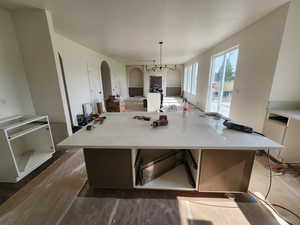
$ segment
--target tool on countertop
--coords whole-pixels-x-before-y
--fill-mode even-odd
[[[99,123],[99,124],[103,124],[103,123],[106,118],[105,116],[101,117],[98,117],[94,120],[94,124]]]
[[[225,120],[223,124],[225,126],[229,129],[236,130],[242,132],[254,134],[258,134],[259,135],[264,136],[264,134],[254,131],[253,128],[249,127],[236,123],[233,122],[228,120]]]
[[[106,118],[105,116],[101,117],[99,116],[95,118],[93,122],[93,125],[87,125],[86,128],[86,130],[90,131],[94,128],[96,128],[94,125],[97,124],[102,125],[100,124],[104,124],[103,123]]]
[[[167,115],[160,115],[159,120],[154,121],[151,125],[151,126],[155,128],[156,127],[163,126],[167,126],[168,124],[168,122]]]
[[[86,128],[87,131],[90,131],[94,128],[96,127],[92,125],[87,125]]]
[[[225,126],[229,129],[235,130],[238,131],[247,133],[256,134],[263,136],[265,136],[264,134],[257,132],[253,129],[254,128],[249,127],[236,123],[233,122],[229,120],[225,120],[223,124]]]
[[[223,125],[229,129],[235,130],[247,133],[252,133],[254,132],[252,128],[250,127],[249,127],[236,123],[233,122],[228,120],[225,120],[223,124]]]
[[[143,120],[146,121],[150,121],[151,119],[151,117],[141,116],[134,116],[133,119]]]

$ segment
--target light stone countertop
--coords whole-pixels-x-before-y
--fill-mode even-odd
[[[107,118],[102,125],[95,125],[95,129],[88,131],[84,128],[60,143],[58,147],[65,148],[89,148],[130,149],[134,148],[151,149],[217,149],[240,150],[260,150],[276,148],[282,150],[283,146],[263,136],[255,134],[249,134],[227,129],[223,125],[223,120],[216,120],[201,113],[197,112],[188,112],[184,118],[183,112],[161,113],[168,115],[169,126],[163,127],[151,128],[151,121],[136,120],[132,118],[137,115],[143,115],[152,117],[152,121],[158,119],[159,113],[127,112],[123,113],[104,113]]]

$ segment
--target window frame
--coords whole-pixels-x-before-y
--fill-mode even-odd
[[[240,50],[240,45],[237,45],[230,48],[218,53],[211,56],[210,70],[208,84],[207,100],[206,103],[206,111],[210,111],[210,108],[212,96],[211,89],[212,81],[214,78],[214,61],[217,57],[222,56],[224,56],[224,63],[226,60],[226,55],[231,52],[237,50],[238,50],[239,55],[237,61],[237,66],[239,62]],[[237,73],[237,68],[235,68],[235,78]],[[230,111],[229,109],[229,113],[230,115]]]
[[[184,91],[190,94],[195,95],[197,94],[198,80],[199,67],[199,63],[197,62],[192,64],[191,64],[185,67],[184,72]]]

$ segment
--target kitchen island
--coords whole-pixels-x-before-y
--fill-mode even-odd
[[[223,125],[223,120],[217,120],[202,113],[196,112],[189,112],[185,114],[181,112],[164,113],[168,116],[169,126],[152,128],[150,123],[159,118],[159,113],[132,113],[105,113],[106,119],[103,124],[96,124],[94,129],[90,131],[83,129],[69,137],[58,145],[62,148],[82,148],[84,152],[89,183],[93,188],[130,189],[153,189],[210,192],[228,192],[232,193],[247,192],[256,150],[281,149],[283,146],[267,138],[257,134],[249,134],[227,129]],[[164,150],[169,151],[189,151],[196,165],[189,168],[188,173],[183,164],[179,165],[148,183],[142,184],[137,181],[137,175],[136,163],[140,151],[147,153]],[[151,117],[151,121],[132,119],[136,115]]]

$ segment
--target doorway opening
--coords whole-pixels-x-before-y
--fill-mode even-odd
[[[101,64],[101,76],[103,92],[103,97],[104,103],[105,105],[105,102],[112,94],[111,75],[111,71],[109,66],[107,62],[105,61],[104,60]]]
[[[225,52],[217,55],[212,58],[212,69],[210,77],[208,107],[209,112],[217,112],[229,118],[230,112],[230,107],[233,93],[234,89],[234,84],[236,77],[237,65],[238,61],[239,49],[236,47]]]

